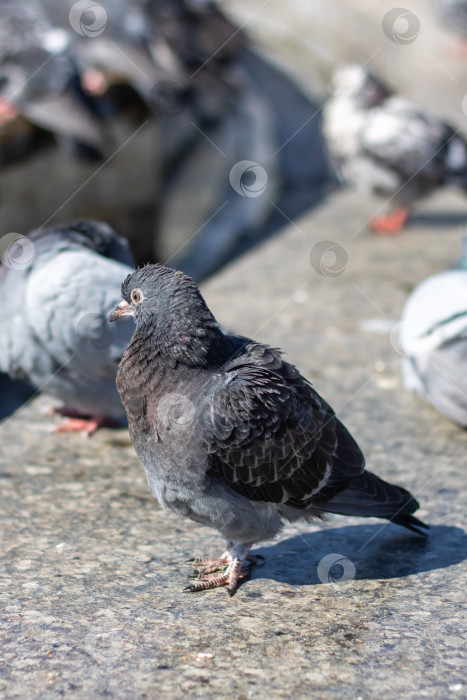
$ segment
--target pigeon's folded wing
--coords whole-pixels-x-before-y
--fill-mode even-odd
[[[394,97],[384,102],[382,106],[371,110],[360,135],[361,148],[367,155],[380,160],[404,176],[409,178],[415,174],[442,182],[440,164],[446,155],[444,150],[450,146],[444,146],[455,133],[452,129],[438,120],[424,114],[404,99]]]
[[[114,330],[107,322],[108,313],[115,305],[115,294],[120,282],[128,272],[127,266],[85,250],[75,250],[62,253],[32,273],[27,290],[25,309],[28,324],[35,336],[35,342],[43,347],[42,361],[48,363],[47,372],[53,372],[62,368],[79,375],[114,378],[121,357],[132,335],[133,322],[124,323]],[[36,347],[31,354],[37,362],[41,359]]]
[[[2,296],[2,317],[0,337],[0,371],[8,374],[13,378],[27,380],[28,378],[22,367],[22,360],[24,352],[24,347],[33,342],[29,327],[24,321],[24,305],[26,290],[26,281],[25,276],[16,270],[0,264],[0,285]]]
[[[300,375],[294,367],[280,360],[279,367],[272,369],[248,363],[239,366],[226,373],[222,385],[212,394],[210,410],[211,429],[210,436],[211,472],[226,480],[233,489],[252,500],[282,503],[299,508],[305,508],[315,501],[325,488],[328,498],[345,487],[352,479],[363,471],[364,461],[359,448],[326,403]]]

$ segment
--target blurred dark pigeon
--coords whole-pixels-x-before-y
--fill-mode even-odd
[[[0,106],[0,125],[8,105],[7,117],[14,110],[31,123],[54,134],[98,151],[104,143],[99,123],[92,111],[81,88],[77,66],[70,50],[70,42],[68,32],[51,22],[41,2],[32,0],[22,3],[5,0],[0,4]]]
[[[68,226],[56,226],[33,232],[28,239],[33,243],[23,249],[13,242],[8,251],[3,251],[0,273],[0,286],[3,310],[0,340],[0,370],[31,384],[36,390],[60,399],[66,406],[60,413],[72,417],[59,430],[84,430],[90,433],[100,425],[115,422],[125,422],[125,414],[114,382],[119,362],[135,327],[130,319],[120,327],[109,327],[106,318],[118,299],[122,276],[127,275],[134,267],[128,244],[107,225],[96,221],[83,220]]]
[[[162,266],[149,265],[129,275],[122,284],[122,300],[108,319],[112,321],[131,314],[137,327],[118,370],[117,385],[127,412],[132,441],[145,469],[150,487],[163,506],[217,530],[227,539],[227,550],[219,559],[195,562],[203,567],[188,590],[195,591],[227,585],[231,595],[248,572],[243,563],[255,560],[248,554],[253,544],[276,536],[286,520],[322,518],[326,512],[388,519],[421,534],[424,524],[411,515],[420,507],[410,493],[364,470],[364,458],[357,444],[332,410],[294,366],[282,360],[280,352],[246,338],[223,334],[193,281],[182,273]]]
[[[407,389],[415,392],[426,399],[448,418],[463,427],[467,427],[467,237],[464,237],[464,252],[458,269],[449,270],[430,277],[417,286],[408,299],[402,315],[400,330],[400,343],[404,356],[402,364],[403,381]]]
[[[400,230],[406,221],[412,203],[443,185],[452,184],[467,188],[467,142],[451,126],[430,115],[423,112],[408,100],[391,95],[386,86],[361,66],[351,65],[338,70],[333,79],[334,93],[324,108],[323,126],[330,154],[336,165],[342,179],[364,194],[372,194],[387,199],[390,212],[387,216],[374,217],[369,225],[377,232],[388,233]]]
[[[148,13],[145,3],[137,0],[103,0],[99,4],[72,0],[41,0],[48,11],[50,19],[67,33],[72,50],[76,56],[80,69],[81,82],[89,93],[97,95],[102,94],[115,83],[130,85],[149,102],[151,98],[151,92],[155,84],[163,78],[177,78],[175,58],[168,49],[163,52],[167,65],[163,65],[163,61],[154,59],[152,48],[164,40]]]

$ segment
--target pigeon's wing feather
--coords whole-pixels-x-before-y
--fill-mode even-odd
[[[330,494],[345,487],[352,479],[363,471],[364,459],[357,445],[326,403],[301,376],[296,368],[282,360],[277,352],[259,345],[250,345],[245,348],[245,352],[231,363],[224,375],[222,383],[212,395],[210,409],[211,428],[209,449],[211,456],[211,469],[226,480],[234,489],[253,500],[287,504],[299,508],[305,508],[313,502],[315,495],[327,485]]]
[[[107,322],[107,316],[117,301],[115,297],[121,281],[129,273],[129,267],[84,249],[65,251],[35,269],[31,274],[27,290],[25,308],[27,322],[35,336],[35,342],[43,348],[42,358],[48,365],[48,372],[64,367],[79,375],[114,378],[116,373],[119,361],[131,337],[133,326],[132,322],[119,324],[115,330]],[[40,354],[37,347],[33,349],[35,358],[39,362]]]
[[[360,132],[360,143],[362,152],[385,163],[406,178],[416,175],[426,177],[432,180],[441,182],[444,174],[443,163],[445,144],[454,134],[452,129],[442,122],[423,113],[406,100],[394,97],[387,100],[379,107],[370,110],[366,121]]]
[[[448,418],[461,425],[467,425],[467,382],[465,369],[467,361],[467,271],[461,269],[446,271],[428,278],[418,285],[409,298],[402,314],[400,336],[400,343],[405,355],[402,367],[404,383],[407,389],[414,391],[423,396]]]
[[[27,374],[24,370],[23,365],[24,348],[34,341],[28,324],[24,322],[24,308],[26,292],[27,280],[25,271],[0,265],[0,286],[2,298],[2,314],[0,338],[0,371],[7,373],[13,378],[27,380]]]
[[[273,502],[294,510],[307,510],[315,515],[325,512],[385,518],[423,534],[421,528],[426,527],[411,514],[418,509],[418,502],[403,488],[387,483],[365,470],[364,458],[356,442],[328,405],[301,376],[296,368],[282,361],[278,353],[263,346],[246,346],[245,352],[232,362],[222,385],[212,393],[210,411],[212,429],[210,435],[211,473],[222,478],[236,491],[253,501]]]
[[[467,428],[467,375],[465,371],[467,364],[467,330],[464,335],[447,342],[421,357],[406,359],[417,379],[416,391],[421,394],[443,414],[456,423]],[[404,379],[407,374],[407,369],[404,374]],[[406,381],[410,388],[410,383]]]

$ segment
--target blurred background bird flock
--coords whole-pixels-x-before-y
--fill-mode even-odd
[[[362,224],[363,235],[409,233],[412,215],[443,185],[467,191],[467,143],[459,112],[465,120],[466,103],[454,109],[449,78],[439,72],[423,86],[406,79],[405,55],[415,62],[414,54],[396,55],[393,48],[409,50],[425,21],[442,37],[441,50],[462,77],[467,49],[467,2],[443,0],[425,4],[419,15],[389,6],[381,25],[388,47],[385,55],[378,48],[365,63],[358,62],[364,40],[348,30],[344,47],[336,34],[348,21],[343,3],[313,3],[313,9],[297,1],[289,26],[279,23],[277,6],[271,11],[270,25],[251,25],[255,40],[241,27],[245,2],[216,3],[205,0],[108,0],[104,1],[4,0],[0,7],[0,285],[3,309],[0,342],[0,416],[5,417],[37,391],[55,396],[69,420],[61,429],[93,429],[124,414],[113,384],[119,360],[132,334],[131,320],[115,338],[104,321],[127,271],[147,262],[161,262],[184,271],[199,282],[318,203],[340,185],[354,189],[356,197],[376,202],[376,214]],[[405,384],[458,424],[467,426],[466,372],[467,346],[467,263],[459,235],[459,261],[452,260],[453,269],[421,284],[409,299],[401,321],[402,370]],[[310,23],[310,45],[295,59],[292,26],[302,18]],[[331,51],[347,61],[331,61]]]
[[[0,341],[0,418],[5,419],[39,392],[54,397],[52,424],[58,432],[81,431],[89,435],[102,426],[126,426],[126,416],[115,383],[118,366],[135,330],[131,317],[109,327],[107,319],[119,300],[122,281],[138,266],[156,262],[184,271],[198,284],[345,186],[362,202],[361,236],[411,236],[411,224],[442,186],[467,194],[467,100],[455,103],[452,82],[462,84],[467,74],[467,2],[448,0],[425,3],[418,14],[388,5],[381,28],[388,49],[371,51],[371,37],[364,38],[365,12],[358,32],[353,32],[343,2],[293,2],[296,11],[287,25],[274,2],[268,22],[244,28],[245,0],[217,3],[206,0],[23,0],[3,0],[0,5],[0,290],[2,298]],[[453,264],[409,291],[399,326],[401,370],[406,390],[415,392],[460,428],[467,428],[467,274],[467,198],[464,212],[431,213],[442,237],[444,226],[459,227],[459,253]],[[424,40],[439,45],[454,73],[411,83],[408,55],[421,75],[410,47],[418,38],[425,21],[432,28]],[[310,23],[310,44],[296,52],[293,24],[301,19]],[[372,217],[364,216],[365,203],[372,202]]]

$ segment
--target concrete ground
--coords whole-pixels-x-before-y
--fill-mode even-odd
[[[374,205],[362,203],[352,192],[339,192],[319,209],[288,226],[285,231],[204,284],[205,297],[222,323],[282,348],[334,407],[360,443],[372,471],[411,490],[421,502],[419,516],[432,526],[427,541],[384,521],[332,516],[324,523],[287,526],[279,538],[256,549],[266,558],[231,600],[224,589],[196,594],[183,593],[190,569],[184,562],[193,554],[221,552],[222,543],[216,533],[162,510],[150,493],[126,431],[101,430],[89,440],[79,435],[54,435],[49,430],[57,420],[44,412],[48,399],[37,399],[1,425],[0,698],[60,698],[271,697],[362,698],[466,698],[465,607],[467,541],[466,474],[467,434],[403,389],[400,378],[400,356],[397,351],[397,322],[409,290],[424,277],[455,263],[467,213],[466,201],[449,191],[432,200],[402,235],[385,238],[369,236],[363,226]]]

